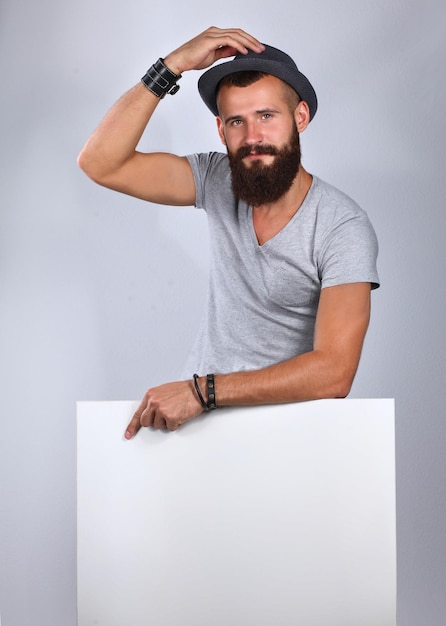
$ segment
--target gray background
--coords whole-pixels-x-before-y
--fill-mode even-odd
[[[176,379],[196,331],[206,283],[207,239],[205,216],[193,209],[158,208],[95,186],[77,168],[75,158],[85,139],[108,108],[158,58],[210,25],[243,27],[266,42],[287,50],[316,86],[321,109],[302,139],[305,168],[350,193],[368,212],[379,236],[381,289],[373,294],[373,317],[352,397],[396,397],[397,414],[397,501],[400,626],[442,625],[446,614],[445,435],[443,398],[445,361],[444,320],[445,161],[445,94],[446,28],[442,2],[382,0],[314,0],[303,5],[294,1],[228,0],[217,8],[202,0],[156,4],[134,0],[81,0],[71,5],[54,1],[3,0],[0,6],[1,109],[0,342],[1,376],[0,611],[3,626],[75,626],[76,618],[75,400],[138,399],[149,385]],[[213,119],[196,93],[197,72],[184,76],[178,96],[162,101],[149,137],[143,139],[141,147],[185,153],[220,148]]]

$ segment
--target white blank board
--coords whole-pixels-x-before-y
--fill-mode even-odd
[[[394,403],[387,399],[359,400],[347,399],[274,406],[219,410],[189,423],[173,433],[142,429],[133,441],[124,440],[123,433],[137,402],[82,402],[78,404],[78,626],[396,626],[395,460],[394,455]]]

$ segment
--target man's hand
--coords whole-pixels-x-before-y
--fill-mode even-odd
[[[164,384],[148,390],[129,424],[125,433],[125,438],[130,439],[138,432],[141,427],[151,427],[155,429],[166,429],[173,432],[181,425],[202,413],[203,409],[197,397],[191,381],[182,381]]]
[[[172,71],[177,74],[181,74],[186,71],[195,69],[199,70],[207,68],[220,59],[236,55],[238,53],[246,54],[250,50],[261,53],[264,49],[264,45],[258,40],[241,29],[222,29],[215,27],[211,27],[191,40],[184,44],[164,58],[165,65]]]

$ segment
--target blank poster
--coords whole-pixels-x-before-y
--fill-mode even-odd
[[[396,576],[394,402],[386,399],[360,400],[346,399],[257,407],[218,410],[197,419],[171,433],[142,429],[133,441],[125,441],[122,434],[138,402],[79,402],[78,412],[78,626],[396,626]]]

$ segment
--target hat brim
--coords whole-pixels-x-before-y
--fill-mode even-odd
[[[198,90],[203,100],[214,115],[218,117],[219,113],[217,105],[217,96],[218,86],[221,80],[228,75],[236,72],[249,71],[257,71],[273,75],[287,83],[296,91],[300,98],[308,104],[310,115],[310,121],[315,115],[317,108],[317,99],[315,91],[308,79],[300,71],[282,63],[273,60],[262,58],[261,56],[244,58],[239,55],[237,59],[214,66],[205,72],[200,78],[198,82]]]

